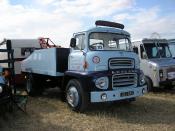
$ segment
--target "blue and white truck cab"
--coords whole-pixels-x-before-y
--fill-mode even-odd
[[[139,60],[138,56],[133,52],[130,40],[130,34],[123,30],[124,25],[112,22],[104,21],[96,21],[96,27],[83,32],[75,33],[72,38],[70,44],[70,48],[55,48],[36,50],[26,59],[22,63],[21,69],[26,75],[27,80],[26,83],[26,88],[30,94],[33,90],[37,90],[42,91],[38,87],[42,87],[41,84],[51,86],[53,83],[55,87],[56,86],[60,85],[61,89],[65,94],[68,105],[75,111],[83,111],[88,105],[88,103],[105,102],[115,101],[122,100],[132,100],[139,96],[144,95],[147,91],[147,87],[144,80],[144,74],[140,69]],[[51,82],[51,84],[46,84],[46,82]]]

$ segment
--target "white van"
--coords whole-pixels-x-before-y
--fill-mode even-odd
[[[168,43],[169,42],[165,39],[151,39],[148,38],[132,42],[133,49],[136,54],[138,54],[138,55],[140,59],[140,65],[145,75],[145,79],[148,87],[148,89],[150,92],[153,88],[154,87],[156,88],[163,87],[171,89],[174,88],[175,84],[175,61],[172,56]]]

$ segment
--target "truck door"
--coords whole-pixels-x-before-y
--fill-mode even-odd
[[[85,34],[79,34],[75,36],[76,42],[76,46],[74,49],[73,47],[69,56],[69,70],[84,71],[83,64],[84,66],[85,59],[84,52],[83,52],[85,48]]]
[[[146,51],[143,44],[141,44],[140,47],[140,55],[139,55],[141,63],[140,61],[140,65],[142,71],[143,70],[145,75],[148,76],[152,75],[151,74],[151,72],[149,66],[149,62]]]

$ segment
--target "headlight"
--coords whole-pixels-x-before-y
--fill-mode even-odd
[[[139,83],[140,85],[144,85],[145,83],[145,78],[143,72],[140,74]]]
[[[101,77],[97,79],[96,78],[95,84],[97,88],[102,89],[107,89],[108,88],[108,84],[109,82],[108,77]]]
[[[153,71],[157,71],[157,67],[155,65],[153,68]]]
[[[3,91],[3,89],[1,85],[0,87],[0,93],[4,92]]]
[[[158,67],[158,65],[156,63],[150,62],[150,67],[154,70],[152,71],[157,71]]]

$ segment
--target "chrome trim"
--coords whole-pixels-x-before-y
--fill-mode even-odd
[[[112,88],[115,89],[123,87],[137,87],[137,79],[138,81],[137,74],[135,73],[124,73],[122,74],[114,74],[112,77]]]

